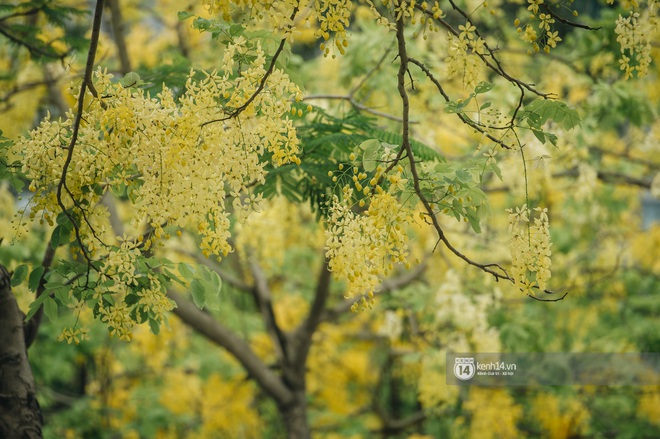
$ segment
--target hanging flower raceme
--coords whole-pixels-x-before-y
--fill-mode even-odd
[[[547,282],[551,275],[550,269],[551,263],[551,245],[549,229],[549,220],[546,208],[534,208],[537,217],[532,218],[532,213],[526,204],[519,208],[506,210],[509,214],[509,231],[512,235],[510,245],[512,260],[511,274],[516,286],[528,294],[533,295],[533,289],[537,288],[542,291],[546,289]]]
[[[351,206],[335,197],[332,203],[326,229],[326,256],[329,260],[329,266],[337,278],[343,279],[348,282],[346,298],[361,298],[353,304],[353,311],[369,308],[373,302],[374,295],[383,278],[392,272],[395,263],[405,263],[408,255],[408,236],[403,227],[412,221],[411,211],[406,208],[391,194],[383,191],[371,197],[368,209],[361,213],[354,211]],[[345,186],[343,200],[350,200],[354,190]]]
[[[191,229],[201,236],[201,251],[206,255],[224,256],[230,252],[230,211],[241,221],[258,208],[262,197],[251,192],[251,187],[266,180],[266,164],[278,166],[298,162],[299,141],[290,116],[296,101],[301,100],[301,92],[279,68],[266,75],[269,63],[259,43],[253,44],[238,36],[225,50],[224,70],[204,74],[202,80],[192,71],[179,100],[167,87],[155,98],[127,81],[117,81],[106,71],[98,70],[94,76],[94,93],[88,92],[75,145],[70,144],[75,117],[72,111],[59,121],[48,117],[36,128],[15,143],[13,153],[20,157],[33,195],[30,206],[31,216],[40,215],[51,225],[56,221],[60,228],[55,246],[75,241],[75,256],[82,255],[98,274],[100,290],[122,299],[134,295],[134,301],[105,308],[103,300],[96,311],[123,338],[130,338],[131,321],[143,322],[140,312],[149,312],[151,320],[160,321],[164,312],[172,308],[157,278],[146,281],[152,271],[142,252],[170,237],[167,229]],[[111,225],[107,209],[100,201],[109,192],[126,199],[131,222],[119,244]],[[92,291],[78,294],[78,300],[92,300]],[[240,68],[230,61],[242,59]]]

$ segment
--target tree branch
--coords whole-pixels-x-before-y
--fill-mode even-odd
[[[608,171],[597,170],[597,179],[604,183],[607,183],[617,185],[625,185],[634,186],[650,190],[652,182],[651,178],[642,179],[619,173]],[[551,178],[579,177],[580,173],[578,168],[574,168],[564,171],[553,173]],[[511,188],[505,185],[489,188],[488,187],[484,188],[484,192],[492,192],[490,193],[507,191]]]
[[[4,103],[10,100],[11,97],[22,92],[31,90],[38,87],[43,86],[48,86],[57,82],[57,78],[45,78],[44,80],[22,83],[24,84],[17,85],[6,91],[0,98],[0,103]]]
[[[560,22],[567,25],[572,27],[585,29],[588,30],[599,30],[603,27],[598,27],[596,28],[583,24],[571,21],[560,16],[553,11],[550,5],[546,4],[541,4],[541,7],[555,19]]]
[[[397,86],[402,103],[402,143],[401,147],[407,154],[415,192],[425,209],[426,213],[438,235],[438,239],[455,255],[470,265],[474,266],[491,275],[497,280],[502,279],[515,283],[513,279],[503,267],[496,263],[482,264],[472,260],[463,254],[451,244],[440,225],[432,205],[421,190],[420,179],[410,141],[409,117],[410,107],[405,81],[409,62],[404,31],[405,25],[403,16],[397,18],[396,27],[398,54],[400,64],[397,76]],[[525,84],[520,81],[513,79],[513,83],[522,88]],[[545,290],[545,294],[553,294],[553,292]],[[531,91],[535,90],[527,87]],[[429,12],[422,8],[421,10]]]
[[[125,75],[131,71],[131,64],[124,35],[124,23],[119,2],[119,0],[107,0],[111,15],[111,21],[113,37],[118,52],[120,63],[120,70]]]
[[[249,374],[255,379],[262,389],[274,399],[280,406],[286,406],[291,402],[293,395],[278,376],[272,371],[267,366],[252,350],[246,342],[238,337],[230,330],[216,320],[209,314],[197,308],[194,304],[172,291],[168,291],[168,295],[178,306],[172,312],[193,329],[215,344],[224,348],[237,359]]]
[[[204,122],[199,126],[202,127],[212,123],[222,122],[238,116],[242,112],[254,101],[264,88],[268,79],[274,70],[276,62],[283,50],[287,40],[287,37],[281,39],[280,43],[272,58],[269,66],[263,77],[262,77],[256,90],[248,99],[248,100],[225,117]],[[292,21],[299,10],[299,5],[296,5],[290,17]]]
[[[426,257],[422,262],[413,268],[406,271],[400,276],[383,280],[378,294],[383,295],[395,290],[402,288],[408,285],[419,278],[423,274],[427,267]],[[339,316],[348,312],[351,308],[353,304],[361,301],[363,296],[361,296],[350,300],[346,300],[331,309],[326,309],[321,317],[321,321],[335,321]]]
[[[43,421],[41,410],[37,401],[34,380],[27,355],[22,318],[22,313],[19,309],[16,300],[11,291],[11,276],[4,266],[0,265],[0,336],[2,340],[0,344],[0,408],[0,436],[8,438],[42,438],[41,429]]]
[[[483,134],[490,140],[506,149],[510,149],[510,146],[506,144],[503,140],[497,138],[491,134],[481,126],[470,119],[461,113],[456,113],[461,121],[472,128]],[[442,86],[429,69],[420,61],[413,58],[409,58],[409,62],[418,66],[436,87],[447,103],[451,101],[451,100],[448,94],[444,90]]]
[[[50,45],[44,45],[43,48],[30,43],[14,35],[0,23],[0,35],[4,35],[7,39],[17,45],[25,48],[29,51],[32,56],[41,56],[60,60],[64,58],[68,55],[68,52],[63,53],[59,53],[53,49]],[[54,51],[52,53],[45,49],[50,49]]]
[[[271,292],[265,275],[259,265],[253,257],[249,257],[248,263],[253,277],[255,281],[254,287],[252,291],[254,295],[268,333],[271,337],[272,341],[281,364],[286,363],[288,359],[287,341],[283,332],[277,323],[272,304]]]
[[[512,76],[506,72],[500,63],[499,59],[495,55],[495,51],[489,47],[477,30],[475,34],[484,41],[484,46],[488,53],[487,55],[482,53],[474,52],[482,61],[490,69],[495,73],[520,88],[523,88],[541,97],[546,98],[550,97],[551,95],[539,91],[531,84],[526,83]],[[458,37],[460,33],[441,17],[433,18],[433,13],[430,11],[421,7],[421,5],[416,5],[415,7],[429,17],[440,24],[456,37]],[[469,18],[466,13],[456,6],[454,2],[450,0],[451,6],[468,20]],[[489,61],[486,57],[490,57],[493,61]]]
[[[77,111],[73,123],[71,139],[67,151],[67,156],[63,165],[60,181],[57,186],[57,192],[56,196],[58,204],[63,212],[68,218],[74,226],[74,231],[82,252],[87,261],[91,262],[88,254],[80,235],[80,226],[74,217],[67,209],[62,199],[62,193],[64,189],[77,207],[77,203],[74,196],[66,185],[67,173],[72,161],[74,149],[77,141],[84,110],[84,100],[87,89],[92,87],[92,79],[95,57],[99,41],[103,10],[104,0],[97,0],[96,7],[94,13],[90,43],[85,70],[77,102]]]
[[[325,257],[323,263],[319,272],[313,302],[309,312],[306,318],[294,331],[291,335],[292,346],[291,358],[293,364],[305,364],[306,360],[312,341],[312,337],[323,318],[330,292],[331,274],[329,268],[329,262]]]

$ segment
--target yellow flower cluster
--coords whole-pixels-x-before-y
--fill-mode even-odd
[[[320,47],[326,57],[336,50],[343,55],[348,44],[348,30],[353,10],[353,2],[349,0],[323,0],[306,2],[301,0],[272,0],[266,1],[244,0],[203,0],[204,7],[211,13],[216,13],[221,15],[225,21],[232,22],[237,10],[250,11],[242,16],[248,17],[243,24],[249,27],[263,27],[282,32],[292,39],[291,32],[298,23],[294,16],[300,12],[301,22],[311,18],[317,25],[314,35],[317,39],[323,39]]]
[[[547,209],[538,207],[534,209],[538,216],[530,223],[531,212],[526,204],[516,210],[508,209],[509,217],[509,231],[512,235],[510,245],[512,260],[512,276],[516,286],[527,294],[534,295],[533,288],[537,288],[542,291],[546,289],[547,282],[551,275],[550,269],[551,263],[551,246],[549,230],[549,219],[547,213]]]
[[[225,21],[231,21],[232,19],[231,13],[238,8],[248,8],[258,14],[263,13],[263,11],[271,9],[275,3],[293,3],[291,2],[285,2],[274,0],[202,0],[202,5],[211,13],[220,13]],[[299,3],[296,0],[295,3]]]
[[[350,23],[350,19],[353,6],[351,0],[323,0],[314,2],[319,23],[319,28],[316,33],[317,38],[322,38],[327,42],[331,37],[331,33],[334,37],[334,44],[339,53],[343,55],[348,44],[348,37],[346,31]],[[325,43],[321,43],[321,49],[326,57],[330,52],[330,48]]]
[[[164,313],[173,309],[174,303],[166,297],[164,288],[154,274],[147,274],[147,282],[140,278],[145,275],[137,272],[137,261],[140,251],[135,242],[124,239],[120,246],[114,251],[109,252],[101,267],[100,281],[113,280],[112,284],[105,290],[98,290],[94,296],[97,301],[100,320],[107,324],[112,335],[118,335],[121,340],[132,340],[132,330],[135,323],[133,319],[129,317],[131,313],[135,313],[139,321],[146,320],[148,313],[154,316],[156,321],[162,322]],[[139,299],[130,305],[123,301],[127,294],[134,290]],[[113,294],[114,299],[110,302],[103,296],[107,293]]]
[[[537,395],[532,404],[532,410],[543,429],[548,435],[548,437],[556,438],[565,437],[574,437],[584,435],[588,430],[590,417],[588,409],[582,405],[581,401],[574,399],[563,399],[552,393],[548,392],[542,392]]]
[[[269,64],[260,45],[249,45],[245,38],[239,36],[224,50],[223,71],[206,73],[197,81],[193,71],[179,100],[166,86],[156,99],[135,87],[115,82],[111,74],[100,70],[94,74],[94,94],[88,92],[78,135],[64,182],[62,176],[70,146],[74,114],[70,111],[64,120],[46,119],[27,136],[18,139],[11,152],[22,159],[23,169],[34,195],[31,201],[31,215],[41,215],[51,226],[61,209],[60,200],[74,220],[85,257],[103,260],[101,273],[115,282],[112,293],[121,296],[128,288],[140,292],[142,309],[159,313],[172,308],[154,277],[147,287],[136,279],[135,260],[142,254],[138,242],[147,249],[169,237],[164,227],[192,228],[202,237],[200,247],[205,255],[225,255],[230,252],[229,209],[241,220],[258,208],[262,198],[250,192],[249,187],[265,180],[267,159],[275,166],[298,162],[299,141],[290,116],[295,101],[301,100],[301,92],[281,69],[274,69],[264,84],[262,82]],[[116,247],[107,210],[99,201],[109,191],[128,196],[133,234],[124,236]],[[122,337],[129,338],[130,319],[121,304],[101,310],[102,318]],[[60,184],[63,190],[59,201],[57,195]]]
[[[453,77],[458,76],[462,78],[463,86],[468,89],[472,89],[478,83],[479,75],[481,68],[481,63],[477,54],[486,54],[485,42],[475,34],[476,27],[469,22],[464,25],[459,25],[459,33],[458,38],[448,33],[448,55],[445,59],[446,69],[446,74],[449,79]]]
[[[617,36],[617,41],[620,45],[621,49],[620,69],[624,72],[624,79],[630,79],[636,70],[638,77],[646,76],[652,60],[651,53],[652,49],[651,44],[660,29],[660,18],[657,16],[660,2],[657,0],[648,0],[648,5],[641,13],[636,10],[638,6],[637,2],[629,2],[628,6],[630,10],[627,17],[620,15],[616,22],[615,32]]]
[[[82,341],[89,340],[89,335],[87,327],[77,327],[75,328],[64,328],[62,332],[58,337],[58,341],[65,341],[69,344],[75,343],[77,345]]]
[[[531,45],[530,54],[539,52],[542,46],[545,53],[549,53],[551,49],[556,47],[558,42],[562,41],[562,38],[558,36],[558,31],[553,31],[553,25],[556,21],[550,11],[550,7],[555,8],[560,6],[569,10],[574,0],[569,0],[563,1],[549,5],[543,0],[528,0],[528,5],[527,9],[529,12],[528,19],[528,23],[521,26],[520,19],[516,18],[514,22],[521,39]],[[578,15],[577,10],[571,10],[574,16]],[[546,8],[547,12],[541,12],[542,8]]]
[[[391,193],[381,192],[372,196],[368,209],[363,213],[358,213],[335,196],[331,207],[326,230],[326,256],[329,260],[329,267],[337,277],[348,281],[346,297],[351,298],[361,296],[361,300],[354,304],[353,310],[369,308],[373,302],[373,296],[380,283],[380,279],[388,275],[394,269],[394,263],[405,263],[408,255],[408,236],[404,229],[405,225],[413,220],[411,211],[403,207]],[[344,189],[344,201],[353,197],[353,189],[347,186]]]
[[[86,108],[65,186],[76,196],[76,207],[86,210],[85,214],[104,209],[97,205],[102,193],[109,189],[121,190],[124,186],[136,212],[136,225],[147,224],[154,229],[153,242],[162,239],[164,224],[195,228],[203,236],[202,249],[206,254],[228,254],[229,221],[224,199],[231,197],[235,208],[245,215],[259,204],[260,197],[248,194],[248,185],[265,180],[263,155],[269,153],[275,166],[297,161],[298,141],[289,113],[292,107],[291,97],[300,99],[300,91],[281,70],[275,69],[261,93],[234,118],[232,113],[245,104],[256,91],[267,67],[264,52],[257,46],[254,62],[233,78],[233,56],[248,51],[244,37],[237,37],[235,43],[227,48],[223,61],[226,71],[207,73],[204,79],[195,82],[191,73],[185,93],[177,104],[171,91],[165,88],[156,100],[137,90],[112,83],[112,75],[100,71],[96,73],[96,86],[99,98],[91,98]],[[55,194],[67,152],[73,114],[65,120],[53,121],[48,118],[27,137],[16,142],[16,151],[23,156],[24,172],[32,180],[30,187],[35,193],[32,210],[45,212],[48,220],[59,209]],[[87,238],[105,228],[104,215],[100,214],[90,222]],[[75,203],[66,195],[62,200],[68,208]],[[84,244],[95,248],[94,239],[87,239]]]
[[[107,325],[111,335],[118,336],[120,340],[129,341],[133,338],[132,328],[134,327],[135,323],[130,317],[130,308],[123,302],[116,302],[115,304],[101,309],[100,312],[100,320]]]

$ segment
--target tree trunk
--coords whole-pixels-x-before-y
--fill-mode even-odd
[[[5,268],[0,264],[0,437],[16,439],[42,438],[42,414],[36,396],[34,380],[27,355],[24,335],[23,316],[11,291],[10,281],[11,277]]]
[[[294,393],[293,401],[285,407],[280,407],[280,412],[285,422],[288,439],[310,439],[311,435],[307,419],[306,394],[304,391]]]

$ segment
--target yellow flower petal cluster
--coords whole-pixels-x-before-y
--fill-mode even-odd
[[[343,55],[348,44],[348,40],[347,29],[350,24],[350,21],[353,5],[351,0],[324,0],[315,2],[316,11],[319,28],[316,33],[317,38],[322,38],[327,42],[333,35],[334,44],[337,50]],[[323,44],[321,48],[326,56],[330,53],[330,48]]]
[[[201,79],[192,71],[180,99],[166,87],[155,99],[138,88],[114,81],[111,74],[98,69],[94,76],[94,93],[88,92],[78,135],[67,170],[65,182],[61,181],[71,142],[74,114],[71,110],[64,119],[54,120],[48,117],[36,128],[15,143],[13,153],[20,157],[33,195],[30,215],[40,215],[51,224],[60,212],[62,203],[75,223],[77,236],[85,258],[102,261],[101,276],[114,282],[111,293],[121,297],[130,289],[140,293],[140,305],[157,313],[172,308],[156,278],[138,287],[136,261],[143,251],[167,238],[166,227],[194,229],[201,237],[201,249],[205,255],[225,255],[231,252],[229,211],[242,220],[259,207],[262,198],[252,193],[249,188],[265,181],[267,162],[277,166],[292,162],[298,163],[299,142],[290,115],[295,101],[301,99],[301,92],[281,69],[274,69],[262,85],[269,63],[259,44],[252,45],[241,36],[224,50],[223,70],[203,74]],[[136,231],[122,238],[117,246],[107,210],[99,201],[108,191],[127,197],[133,223],[129,229]],[[126,310],[119,304],[107,309],[101,307],[102,318],[122,337],[129,338],[130,318],[122,315]],[[57,198],[58,186],[62,197]]]
[[[553,27],[556,21],[552,13],[550,13],[551,8],[559,8],[560,4],[549,4],[544,2],[544,0],[528,0],[528,5],[527,10],[530,12],[528,16],[529,20],[526,25],[520,27],[520,19],[516,18],[514,24],[517,28],[520,38],[531,45],[531,49],[528,52],[529,54],[539,52],[542,46],[545,53],[549,53],[551,49],[556,47],[558,42],[562,41],[562,38],[558,36],[559,31],[555,31]],[[569,0],[569,2],[561,7],[568,8],[572,5],[573,0]],[[542,7],[548,13],[540,12]],[[573,15],[577,15],[577,11],[573,9]]]
[[[468,89],[474,88],[478,81],[482,63],[477,54],[485,54],[486,50],[484,41],[475,34],[476,28],[469,21],[464,25],[460,25],[458,38],[448,33],[448,55],[445,59],[446,69],[446,74],[449,80],[453,77],[461,77],[464,87]]]
[[[337,278],[345,279],[348,283],[346,298],[362,296],[361,301],[355,303],[354,310],[370,307],[374,294],[383,278],[392,271],[395,263],[405,262],[408,255],[408,237],[403,227],[413,220],[411,211],[403,207],[394,195],[386,192],[379,192],[372,197],[368,209],[362,213],[358,213],[345,203],[335,197],[331,207],[326,229],[326,256],[329,260],[329,266]],[[347,186],[344,190],[344,199],[350,199],[354,190]]]
[[[316,26],[314,36],[322,41],[320,47],[326,57],[336,50],[343,55],[348,44],[348,36],[347,29],[349,28],[354,7],[352,0],[325,0],[305,2],[298,0],[272,0],[266,1],[244,0],[203,0],[202,4],[211,13],[220,14],[225,21],[232,22],[234,17],[240,16],[249,17],[242,23],[249,27],[257,28],[261,27],[282,32],[292,39],[291,31],[299,24],[309,21]],[[237,14],[238,11],[246,11],[246,14]]]
[[[517,287],[527,294],[534,295],[533,288],[546,289],[547,282],[551,275],[550,269],[551,263],[551,246],[547,210],[538,207],[534,209],[538,216],[531,221],[531,212],[526,204],[516,210],[508,209],[509,217],[509,230],[512,235],[510,245],[512,260],[512,268],[511,273]]]
[[[256,91],[267,67],[263,51],[257,47],[255,61],[235,78],[231,66],[232,56],[246,49],[244,39],[237,38],[237,43],[225,51],[227,71],[206,73],[204,80],[196,81],[190,76],[184,94],[178,102],[166,87],[156,100],[137,90],[112,82],[112,75],[99,71],[95,74],[98,99],[90,96],[65,185],[76,197],[77,206],[95,206],[106,189],[120,190],[124,186],[136,212],[136,224],[148,224],[155,230],[154,237],[160,239],[165,224],[196,228],[203,238],[202,249],[209,254],[227,254],[230,250],[227,242],[229,223],[225,200],[232,199],[236,209],[250,210],[259,203],[259,197],[246,195],[250,184],[265,181],[264,155],[268,154],[275,166],[297,161],[298,140],[288,115],[292,107],[291,97],[299,97],[299,90],[281,70],[275,69],[261,93],[237,117],[231,117],[233,111],[243,106]],[[73,115],[69,114],[67,119],[54,121],[47,117],[30,135],[16,142],[16,150],[23,156],[24,172],[32,180],[30,187],[35,193],[32,210],[54,213],[59,211],[54,191],[59,182],[67,152]],[[92,226],[95,232],[104,226],[100,217]],[[66,195],[63,200],[68,208],[75,203]],[[90,212],[101,207],[87,207]]]
[[[652,60],[651,53],[652,49],[651,44],[660,29],[660,19],[657,14],[660,7],[660,2],[656,0],[648,0],[648,5],[641,13],[636,10],[638,6],[637,2],[631,3],[628,6],[630,10],[627,16],[620,15],[616,22],[615,32],[617,36],[617,41],[620,45],[621,57],[619,61],[621,70],[623,70],[625,79],[631,78],[636,70],[638,77],[643,77],[647,75]]]

